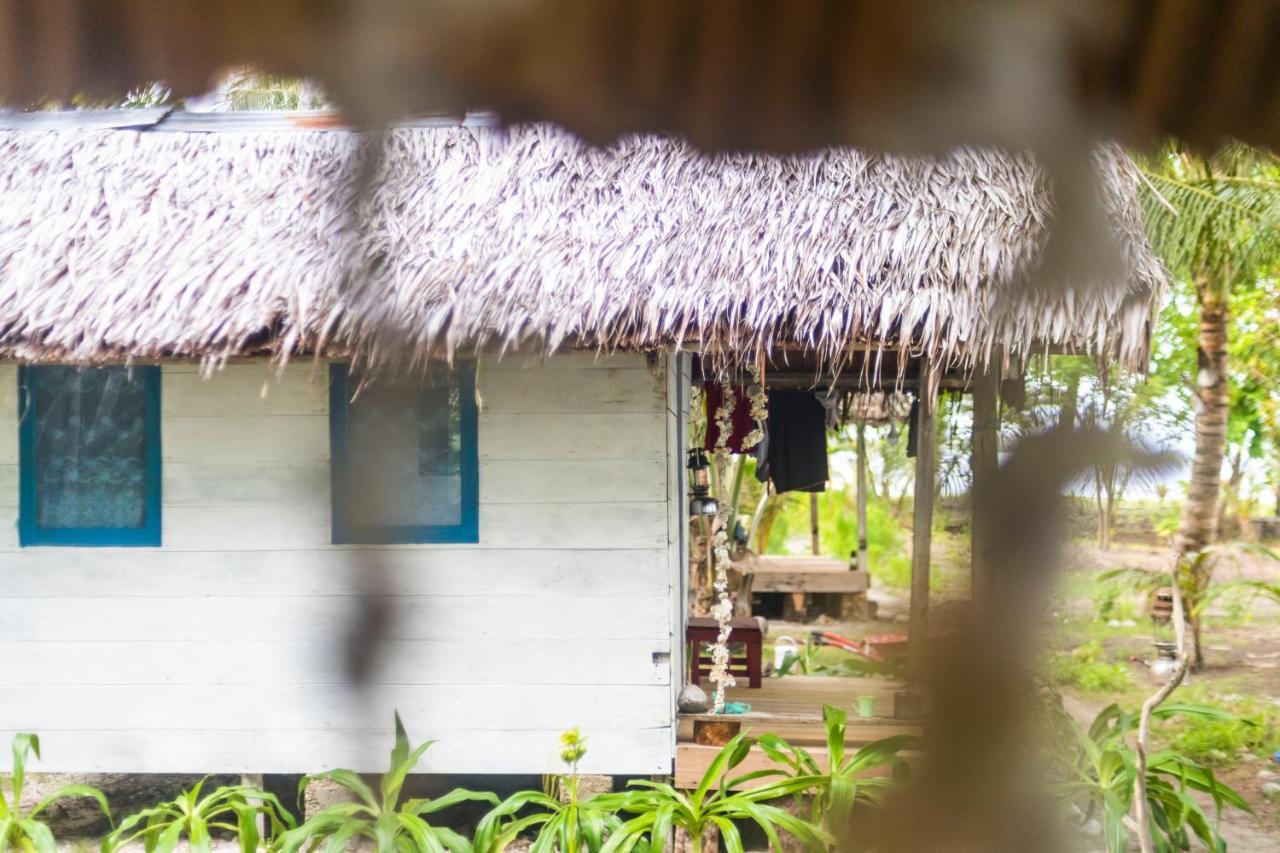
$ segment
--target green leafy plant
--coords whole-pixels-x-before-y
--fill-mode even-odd
[[[774,673],[779,677],[790,675],[812,675],[846,677],[868,677],[897,674],[901,668],[898,661],[877,661],[835,649],[825,656],[821,651],[824,647],[809,637],[804,644],[788,652],[781,666]]]
[[[850,827],[853,808],[858,801],[877,803],[886,791],[898,782],[906,767],[899,753],[918,744],[918,738],[911,736],[894,736],[873,742],[846,754],[845,747],[847,712],[832,705],[823,705],[829,763],[824,770],[807,750],[793,746],[778,736],[770,734],[763,735],[757,740],[761,750],[792,777],[813,780],[809,819],[813,824],[823,826],[830,835],[838,840],[845,837]],[[890,774],[867,775],[886,766],[892,770]]]
[[[1204,618],[1210,606],[1224,596],[1246,595],[1252,597],[1263,597],[1280,602],[1280,583],[1246,579],[1219,579],[1216,574],[1222,565],[1244,554],[1280,563],[1280,554],[1262,545],[1237,541],[1224,541],[1208,546],[1180,561],[1178,567],[1179,586],[1185,609],[1193,656],[1193,669],[1201,668],[1204,662],[1201,636]],[[1168,572],[1138,568],[1123,568],[1104,573],[1100,577],[1107,582],[1128,584],[1135,589],[1151,592],[1169,583]]]
[[[1084,644],[1067,653],[1057,653],[1050,658],[1050,675],[1055,683],[1075,687],[1085,692],[1098,693],[1114,693],[1126,691],[1132,684],[1128,669],[1122,665],[1103,660],[1104,651],[1100,642],[1096,640]]]
[[[1194,717],[1176,718],[1163,727],[1161,733],[1170,748],[1179,754],[1207,765],[1229,767],[1238,763],[1242,752],[1269,753],[1280,743],[1280,709],[1247,696],[1224,703],[1232,715],[1228,717]]]
[[[11,798],[7,801],[0,787],[0,853],[5,853],[12,849],[42,853],[56,853],[57,845],[50,829],[39,817],[55,801],[72,798],[90,798],[96,801],[105,816],[110,820],[110,810],[105,796],[96,788],[86,785],[67,785],[40,800],[29,811],[23,811],[21,801],[25,778],[25,770],[28,754],[40,759],[40,748],[38,736],[32,733],[17,733],[12,740]]]
[[[818,777],[802,775],[786,777],[779,768],[762,769],[731,777],[730,772],[745,760],[755,742],[741,733],[729,741],[712,761],[694,791],[682,791],[667,783],[633,779],[626,791],[601,796],[604,805],[619,812],[635,815],[612,832],[603,848],[604,853],[629,853],[634,850],[664,851],[673,830],[682,830],[689,836],[693,853],[702,853],[706,833],[713,828],[719,830],[725,849],[731,853],[743,853],[744,847],[736,822],[752,821],[764,832],[774,850],[783,849],[778,833],[781,829],[812,850],[825,850],[832,840],[823,830],[769,802],[813,789],[823,781]],[[759,781],[760,785],[744,790],[735,790],[745,784]]]
[[[382,776],[378,796],[353,770],[337,769],[304,777],[299,786],[299,796],[310,782],[321,780],[334,782],[354,796],[354,801],[333,804],[282,835],[275,847],[281,853],[295,853],[300,850],[312,851],[324,843],[326,851],[340,851],[357,839],[372,841],[378,853],[395,853],[425,851],[432,853],[468,853],[473,849],[470,841],[451,829],[428,823],[427,816],[465,801],[482,801],[497,805],[498,799],[493,793],[475,792],[459,788],[435,799],[415,798],[401,802],[401,793],[406,780],[433,741],[426,741],[411,751],[405,728],[397,712],[395,716],[395,743],[391,753],[391,768]]]
[[[1138,715],[1126,713],[1114,704],[1101,711],[1086,731],[1064,710],[1060,695],[1046,687],[1045,708],[1049,724],[1055,735],[1051,740],[1055,748],[1050,758],[1053,787],[1063,805],[1074,809],[1082,822],[1095,819],[1101,823],[1108,853],[1123,853],[1128,849],[1130,829],[1128,824],[1137,773],[1136,755],[1128,740],[1138,727]],[[1213,851],[1226,851],[1217,827],[1191,792],[1207,793],[1214,802],[1218,817],[1225,806],[1252,812],[1239,793],[1216,778],[1212,770],[1170,749],[1148,755],[1146,784],[1152,836],[1159,851],[1189,850],[1192,834]],[[1227,720],[1232,715],[1208,705],[1167,703],[1156,708],[1151,719],[1166,720],[1177,716]]]
[[[205,794],[204,779],[172,800],[141,811],[124,820],[102,843],[102,853],[112,853],[141,838],[147,853],[168,853],[176,848],[184,836],[192,853],[207,853],[211,848],[213,832],[220,831],[235,835],[243,853],[252,853],[264,846],[258,827],[259,818],[264,818],[275,835],[294,825],[294,819],[272,794],[252,786],[242,785],[223,786]]]
[[[607,834],[622,823],[600,794],[582,799],[577,765],[586,753],[586,740],[577,727],[561,734],[562,751],[560,757],[569,767],[569,773],[545,776],[542,791],[524,791],[515,793],[486,815],[477,828],[474,845],[477,853],[497,853],[522,833],[536,830],[537,834],[530,853],[557,851],[576,853],[585,847],[588,851],[600,851]],[[530,809],[533,813],[519,814]]]

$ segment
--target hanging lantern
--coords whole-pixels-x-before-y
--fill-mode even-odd
[[[687,467],[690,473],[691,495],[689,514],[694,517],[704,517],[715,516],[718,511],[718,501],[709,495],[710,487],[710,465],[706,454],[700,447],[688,451]]]

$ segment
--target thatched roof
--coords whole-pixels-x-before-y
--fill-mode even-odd
[[[0,351],[21,357],[87,360],[115,357],[195,356],[215,360],[265,348],[286,355],[328,346],[357,349],[372,358],[439,355],[478,347],[549,349],[565,346],[645,348],[676,344],[747,355],[781,345],[798,345],[837,360],[852,347],[911,347],[951,361],[966,361],[998,344],[1015,353],[1052,344],[1136,364],[1144,359],[1164,272],[1142,238],[1132,165],[1112,150],[1097,157],[1105,216],[1122,247],[1127,268],[1119,281],[1027,289],[1051,221],[1051,199],[1041,172],[1025,157],[968,149],[932,160],[869,155],[845,149],[792,158],[739,155],[704,156],[667,137],[632,137],[598,150],[548,126],[511,127],[402,127],[377,138],[344,131],[144,132],[129,130],[0,131]],[[361,157],[381,138],[385,144],[361,196]]]

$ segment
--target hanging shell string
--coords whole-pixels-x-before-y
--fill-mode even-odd
[[[763,371],[759,365],[753,365],[749,370],[752,382],[748,389],[748,394],[751,406],[750,413],[754,423],[752,430],[746,435],[742,444],[742,449],[746,451],[755,449],[764,437],[764,421],[768,418],[767,396],[764,390],[763,379]]]
[[[712,713],[724,713],[726,688],[735,684],[735,680],[729,672],[729,657],[728,642],[732,629],[733,604],[729,591],[729,579],[728,572],[730,565],[727,519],[729,510],[728,502],[721,493],[718,505],[715,529],[713,535],[713,557],[714,569],[713,588],[716,600],[710,611],[718,626],[717,638],[711,649],[712,663],[709,678],[714,687]],[[719,487],[722,493],[728,480],[730,451],[728,445],[732,432],[732,416],[734,405],[734,397],[728,383],[722,381],[722,399],[713,417],[718,431],[713,457]]]
[[[714,686],[712,713],[724,713],[726,688],[737,683],[729,671],[729,657],[728,642],[731,634],[734,606],[729,586],[729,572],[731,565],[729,534],[733,520],[730,515],[733,509],[722,494],[717,513],[717,528],[713,537],[714,573],[713,585],[716,601],[710,612],[717,622],[719,635],[712,647],[712,667],[708,677]],[[732,416],[736,398],[726,383],[721,383],[724,390],[721,403],[714,416],[718,432],[714,455],[718,482],[723,490],[729,478],[730,450],[728,446],[733,427]],[[753,367],[750,372],[752,376],[751,397],[751,413],[756,425],[745,438],[742,447],[744,451],[754,447],[763,438],[763,420],[768,414],[759,368]]]

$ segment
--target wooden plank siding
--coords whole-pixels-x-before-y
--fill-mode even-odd
[[[41,771],[300,773],[342,765],[365,771],[384,770],[393,708],[399,710],[414,739],[436,738],[421,770],[439,773],[539,773],[558,769],[558,733],[579,724],[589,739],[586,772],[671,773],[674,758],[673,587],[682,574],[678,533],[684,495],[668,481],[681,464],[671,392],[675,358],[571,354],[542,360],[482,362],[479,368],[480,543],[476,544],[331,546],[327,366],[306,360],[281,369],[262,361],[234,361],[206,380],[193,362],[162,365],[163,544],[158,548],[19,548],[17,541],[17,366],[0,363],[0,661],[0,739],[20,730],[39,731],[44,749]],[[367,690],[355,695],[346,686],[343,640],[360,606],[372,599],[385,619],[387,642]],[[361,583],[375,568],[382,583],[373,589]]]

